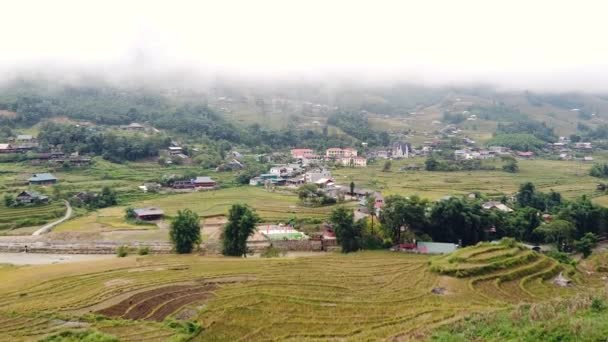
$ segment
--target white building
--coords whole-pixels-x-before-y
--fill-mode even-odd
[[[392,157],[395,158],[409,158],[411,153],[412,149],[410,144],[405,142],[397,142],[393,144],[392,149]]]
[[[334,158],[351,157],[355,157],[358,155],[358,151],[352,148],[330,148],[326,150],[326,157]]]
[[[367,159],[363,157],[358,157],[354,156],[356,157],[350,157],[342,158],[338,161],[344,166],[348,166],[363,167],[367,166]]]
[[[306,172],[304,176],[304,179],[305,183],[314,183],[323,178],[331,179],[332,178],[331,173],[329,170],[319,170]]]

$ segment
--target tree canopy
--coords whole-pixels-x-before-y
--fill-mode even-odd
[[[247,239],[255,232],[256,226],[260,219],[253,209],[244,204],[234,204],[230,209],[228,215],[228,221],[224,228],[222,236],[223,254],[229,256],[246,256],[247,250]]]
[[[341,245],[343,254],[356,251],[361,248],[361,242],[363,225],[363,221],[354,222],[354,215],[351,209],[341,206],[333,210],[330,217],[330,221],[333,225],[334,232],[335,232],[337,241]]]
[[[190,253],[193,249],[196,246],[201,242],[200,227],[200,217],[195,213],[188,209],[178,211],[176,217],[172,220],[169,233],[170,239],[174,246],[175,251],[180,254]]]

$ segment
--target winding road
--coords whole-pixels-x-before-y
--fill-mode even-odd
[[[47,224],[43,226],[32,234],[34,236],[45,234],[49,232],[57,225],[67,220],[71,217],[72,213],[72,208],[70,204],[67,200],[64,200],[67,209],[65,214],[64,217],[56,221]]]

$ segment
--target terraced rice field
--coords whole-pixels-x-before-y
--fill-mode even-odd
[[[520,245],[505,243],[496,244],[486,243],[475,247],[462,249],[452,254],[434,259],[431,264],[431,269],[439,273],[466,279],[469,288],[488,300],[502,304],[506,303],[517,304],[523,302],[534,302],[572,294],[573,288],[557,286],[547,281],[554,278],[561,273],[572,281],[576,288],[584,287],[584,283],[579,273],[572,266],[561,264],[554,260],[543,255],[530,250]]]
[[[593,283],[574,272],[575,287],[561,289],[548,282],[562,267],[541,255],[530,257],[527,251],[510,246],[482,245],[458,251],[451,256],[441,257],[385,252],[364,252],[345,255],[330,254],[301,258],[250,259],[189,256],[149,256],[104,260],[88,263],[0,268],[0,321],[0,340],[15,341],[33,341],[51,333],[69,329],[91,329],[101,331],[127,341],[162,341],[181,333],[167,325],[168,320],[196,321],[204,329],[193,339],[203,341],[305,340],[309,341],[394,339],[403,340],[424,338],[433,328],[462,318],[473,313],[487,313],[511,308],[513,303],[522,301],[535,302],[559,296],[567,296],[581,289],[587,289]],[[499,268],[486,266],[497,262],[506,263],[514,258],[522,262]],[[454,270],[466,270],[469,274],[456,274]]]
[[[131,207],[147,207],[152,206],[162,208],[166,215],[172,216],[176,214],[178,210],[189,208],[203,217],[209,217],[227,214],[231,205],[235,203],[244,203],[253,207],[265,222],[279,222],[287,220],[294,216],[298,218],[323,219],[329,215],[334,206],[314,207],[301,206],[296,195],[289,192],[270,192],[258,187],[238,187],[218,190],[169,195],[131,203]],[[59,232],[66,231],[86,231],[107,230],[131,228],[141,229],[150,228],[145,226],[135,226],[127,224],[124,219],[124,207],[114,207],[103,209],[90,213],[85,216],[73,219],[58,226],[55,231]]]
[[[0,230],[4,230],[16,228],[28,225],[41,225],[53,220],[64,215],[66,209],[64,204],[59,201],[55,201],[52,203],[47,205],[31,206],[26,206],[13,208],[9,208],[4,206],[0,206]]]

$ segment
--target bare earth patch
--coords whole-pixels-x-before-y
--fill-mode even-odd
[[[113,279],[108,281],[107,281],[103,284],[107,287],[109,287],[125,285],[129,284],[133,282],[133,280],[125,279]]]

